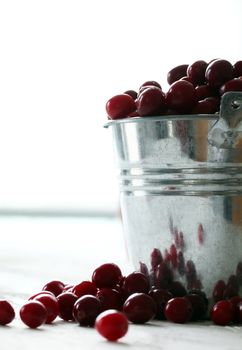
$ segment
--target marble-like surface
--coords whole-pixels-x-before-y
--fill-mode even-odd
[[[13,350],[17,349],[30,350],[56,349],[60,350],[81,349],[85,350],[123,348],[151,350],[155,349],[200,350],[240,350],[242,346],[242,326],[219,327],[209,323],[191,323],[184,325],[174,324],[167,322],[153,321],[145,325],[138,325],[130,324],[128,334],[116,343],[111,343],[102,338],[94,329],[80,327],[76,323],[65,322],[57,318],[52,325],[45,325],[35,330],[27,328],[19,319],[18,311],[21,306],[30,295],[41,290],[42,286],[49,281],[55,279],[62,280],[67,283],[77,283],[84,279],[90,279],[93,270],[100,264],[106,262],[116,262],[122,269],[124,274],[132,270],[127,259],[120,221],[112,219],[99,219],[30,218],[29,217],[0,218],[0,233],[1,237],[0,252],[0,297],[8,299],[16,309],[16,318],[10,325],[0,327],[0,350]]]

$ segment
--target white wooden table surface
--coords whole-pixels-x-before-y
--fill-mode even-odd
[[[68,323],[58,319],[51,325],[45,325],[35,330],[27,328],[19,319],[18,311],[21,306],[30,295],[41,290],[42,286],[50,280],[58,279],[68,283],[77,283],[84,279],[90,279],[92,271],[100,264],[107,262],[116,262],[122,269],[124,274],[133,270],[127,261],[122,234],[122,228],[119,220],[97,219],[32,218],[24,217],[0,218],[0,297],[8,299],[16,309],[16,318],[10,325],[0,327],[0,349],[41,350],[45,349],[72,350],[111,349],[118,348],[134,350],[139,349],[196,350],[242,350],[242,326],[221,327],[206,323],[191,323],[184,325],[174,324],[167,322],[154,321],[145,325],[130,325],[127,335],[116,343],[107,342],[93,329],[81,327],[74,323]]]

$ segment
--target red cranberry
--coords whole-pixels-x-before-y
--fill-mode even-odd
[[[29,297],[28,300],[32,300],[36,297],[42,295],[50,295],[55,296],[52,292],[46,291],[42,291],[40,292],[39,292]]]
[[[88,281],[82,281],[82,282],[74,286],[73,285],[72,291],[77,297],[81,297],[81,296],[89,294],[90,295],[96,295],[97,289],[96,285],[92,282]]]
[[[134,272],[125,277],[123,281],[122,288],[126,296],[128,296],[134,293],[148,293],[149,289],[149,281],[147,277],[143,274],[139,272]]]
[[[116,341],[121,338],[127,333],[128,329],[128,320],[124,313],[119,312],[115,310],[108,310],[103,312],[96,318],[95,325],[96,330],[105,338],[110,341]]]
[[[65,286],[65,284],[63,282],[54,280],[54,281],[49,282],[41,289],[44,291],[48,291],[52,293],[56,296],[57,296],[62,293]]]
[[[129,95],[133,98],[134,102],[137,98],[137,94],[138,95],[136,91],[132,90],[128,90],[123,93]]]
[[[181,282],[177,281],[173,281],[169,286],[169,291],[173,296],[174,297],[182,297],[186,295],[187,293],[187,292],[185,288]]]
[[[192,306],[193,311],[192,320],[200,320],[205,318],[207,312],[208,306],[206,302],[205,301],[204,297],[198,294],[189,293],[184,297],[188,299]]]
[[[238,295],[236,296],[235,296],[229,299],[229,300],[231,303],[233,307],[234,313],[234,317],[233,322],[238,323],[242,321],[242,307],[240,312],[240,308],[239,304],[241,303],[241,307],[242,305],[242,298]],[[240,314],[241,312],[241,316]]]
[[[136,105],[134,100],[130,95],[126,94],[121,94],[114,96],[110,99],[108,101],[106,105],[106,111],[108,115],[111,119],[117,119],[124,118],[128,115],[136,110]]]
[[[2,300],[4,299],[0,300],[0,325],[5,325],[11,323],[15,317],[15,312],[11,304],[6,300]]]
[[[219,88],[227,81],[233,79],[234,72],[233,71],[233,67],[230,62],[226,61],[227,60],[217,59],[219,60],[215,60],[208,65],[205,74],[205,76],[210,87],[215,88]]]
[[[211,311],[211,320],[217,325],[226,326],[224,325],[229,325],[232,321],[234,317],[234,313],[233,306],[229,300],[220,300],[222,301],[218,301],[213,307]]]
[[[190,79],[191,79],[193,84],[198,85],[203,84],[205,81],[205,72],[208,65],[205,61],[201,60],[199,60],[188,66],[187,70],[187,74]]]
[[[242,61],[238,61],[234,64],[233,69],[234,67],[234,76],[236,77],[240,77],[242,74]]]
[[[161,89],[161,85],[156,81],[150,80],[152,81],[146,81],[146,82],[142,84],[140,88],[147,86],[154,86],[159,88],[160,89]]]
[[[120,310],[122,306],[122,294],[116,290],[115,289],[107,288],[102,288],[97,291],[96,296],[99,300],[101,305],[101,311],[104,311],[109,309],[113,309]]]
[[[219,91],[220,93],[220,95],[222,95],[227,92],[232,91],[242,91],[242,80],[241,80],[237,78],[230,80],[226,82],[221,86]]]
[[[66,321],[70,321],[73,320],[73,314],[72,316],[73,308],[73,307],[78,298],[74,293],[70,292],[64,292],[57,297],[59,308],[59,317],[64,320]]]
[[[59,307],[58,302],[55,296],[54,295],[46,294],[41,294],[32,299],[40,302],[45,306],[47,313],[47,317],[45,323],[49,324],[55,320],[59,313]]]
[[[173,296],[168,290],[164,289],[151,289],[149,292],[149,296],[151,296],[154,301],[156,305],[156,313],[155,318],[163,320],[164,318],[164,308],[166,304],[168,301],[169,300],[173,298]]]
[[[180,65],[176,67],[175,67],[168,72],[167,77],[167,81],[169,85],[173,84],[176,80],[177,81],[183,77],[186,76],[188,65],[186,64],[182,64],[184,65]]]
[[[180,79],[178,80],[184,81],[182,80],[187,81],[194,85],[193,81],[192,80],[189,76],[185,76]]]
[[[41,302],[33,300],[32,300],[30,301],[29,301],[21,307],[19,314],[22,321],[24,323],[29,327],[32,328],[36,328],[44,324],[47,318],[47,311],[45,307]]]
[[[162,254],[161,253],[159,249],[155,248],[154,248],[151,254],[151,266],[152,270],[154,270],[155,271],[157,267],[163,260]]]
[[[98,315],[100,314],[101,310],[101,305],[99,299],[92,295],[86,295],[81,297],[75,302],[73,309],[73,316],[76,321],[82,326],[93,326]]]
[[[164,312],[166,319],[172,322],[179,323],[185,323],[189,321],[192,317],[193,309],[192,311],[192,306],[190,302],[187,298],[183,297],[177,297],[169,300],[166,305],[165,308]]]
[[[223,280],[219,280],[215,285],[213,291],[213,298],[215,302],[222,300],[224,295],[224,291],[226,287],[226,285],[224,281]]]
[[[111,288],[115,287],[115,285],[119,283],[120,279],[122,278],[122,274],[120,268],[115,264],[111,263],[107,263],[102,265],[95,269],[92,275],[92,281],[97,287],[98,288],[103,288],[108,287],[106,288]]]
[[[197,98],[196,93],[194,86],[190,83],[186,81],[181,81],[181,80],[172,84],[169,89],[166,95],[166,101],[168,108],[173,109],[181,113],[186,113],[190,112],[197,102]]]
[[[154,301],[149,295],[142,293],[135,293],[128,297],[123,306],[123,311],[127,317],[129,321],[134,322],[132,323],[142,324],[147,322],[154,318],[154,317],[156,313],[156,306]]]
[[[209,97],[205,98],[205,101],[209,101],[212,107],[212,113],[214,113],[218,111],[219,111],[220,105],[220,98],[216,97]]]
[[[212,96],[212,92],[211,88],[207,85],[198,85],[200,86],[196,86],[195,89],[197,96],[198,100],[202,100],[206,98],[207,97]]]
[[[137,109],[139,115],[142,116],[160,115],[165,109],[166,108],[165,103],[165,94],[158,88],[154,86],[152,87],[146,88],[138,97],[136,101]]]
[[[191,112],[191,114],[213,114],[214,112],[213,106],[212,105],[209,101],[205,100],[201,100],[197,102],[197,103],[193,108]]]

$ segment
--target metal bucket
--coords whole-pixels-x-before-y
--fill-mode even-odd
[[[136,269],[140,268],[147,273],[146,266],[155,285],[166,288],[175,280],[183,283],[187,290],[202,289],[210,299],[229,296],[237,294],[242,282],[242,110],[242,94],[231,92],[224,94],[221,104],[220,114],[208,115],[188,115],[130,118],[108,122],[105,126],[112,129],[116,161],[119,169],[121,210],[128,253]]]

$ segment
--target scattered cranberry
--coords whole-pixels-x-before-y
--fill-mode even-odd
[[[144,90],[138,97],[136,101],[137,107],[137,111],[140,116],[160,115],[164,111],[166,107],[165,102],[165,94],[158,88],[154,86],[153,87],[149,87]]]
[[[174,297],[182,297],[186,295],[187,293],[186,289],[181,282],[177,281],[173,281],[169,286],[169,291],[173,296]]]
[[[73,307],[78,298],[74,293],[70,292],[64,292],[57,297],[59,308],[59,317],[64,320],[66,321],[70,321],[73,320],[73,316],[72,311],[73,313]]]
[[[92,281],[97,287],[98,288],[103,288],[108,287],[106,288],[111,288],[115,287],[115,285],[119,283],[120,279],[122,278],[122,274],[120,268],[115,264],[111,263],[107,263],[102,265],[95,269],[92,275]]]
[[[122,306],[122,294],[116,290],[115,289],[107,288],[102,288],[97,291],[96,296],[99,300],[101,305],[101,311],[106,311],[104,310],[112,309],[121,310]]]
[[[82,281],[82,282],[74,286],[73,285],[72,291],[77,297],[81,297],[81,296],[89,294],[90,295],[96,295],[97,289],[96,285],[93,282],[89,281]]]
[[[165,308],[164,312],[166,319],[172,322],[177,323],[185,323],[191,320],[193,312],[191,303],[190,302],[187,298],[183,297],[177,297],[169,300],[166,305]]]
[[[142,293],[135,293],[128,297],[123,306],[123,311],[127,317],[129,321],[139,324],[143,324],[149,321],[155,317],[156,313],[156,305],[154,301],[149,295]]]
[[[128,329],[128,320],[124,313],[119,312],[115,310],[108,310],[103,312],[96,318],[95,325],[96,330],[105,338],[110,341],[116,341],[121,338],[127,333]]]
[[[24,323],[29,327],[32,328],[36,328],[40,326],[46,322],[47,316],[47,311],[45,307],[41,302],[33,300],[29,301],[21,307],[19,314],[22,321]]]
[[[60,281],[55,280],[50,282],[49,282],[41,289],[44,291],[48,291],[52,293],[56,296],[57,296],[62,293],[65,286],[65,284],[64,283]]]
[[[151,289],[149,292],[149,296],[151,296],[154,301],[156,305],[156,313],[155,318],[163,320],[165,318],[164,315],[164,309],[168,300],[172,299],[173,297],[173,296],[168,290],[164,289]]]
[[[117,119],[124,118],[128,115],[136,110],[136,105],[134,100],[130,95],[126,94],[120,94],[115,96],[110,99],[109,100],[106,105],[106,109],[108,116],[112,119]]]
[[[73,309],[73,316],[76,321],[82,326],[93,326],[98,315],[100,314],[101,310],[101,306],[100,302],[97,297],[90,295],[86,295],[81,297],[75,302]]]
[[[190,79],[191,79],[193,84],[198,85],[203,84],[205,81],[205,72],[208,65],[205,61],[201,60],[199,60],[188,66],[187,70],[187,74]]]
[[[186,76],[187,72],[188,65],[186,64],[182,64],[184,65],[180,65],[170,70],[167,75],[167,81],[169,85],[170,85],[177,81],[183,77]]]
[[[46,294],[41,294],[32,299],[40,302],[45,306],[47,313],[47,317],[45,323],[49,324],[55,320],[59,313],[59,307],[57,299],[54,295]]]
[[[211,320],[217,325],[226,326],[224,325],[229,325],[232,321],[234,317],[234,311],[232,303],[228,300],[220,300],[222,301],[218,301],[213,307],[211,311]]]
[[[186,81],[180,81],[182,80],[175,82],[170,86],[170,87],[166,95],[166,101],[168,108],[173,109],[181,113],[186,113],[190,112],[197,102],[197,98],[196,93],[194,86],[190,83]]]
[[[0,325],[5,325],[11,323],[15,317],[15,312],[11,304],[6,300],[1,299],[0,302]]]
[[[122,284],[122,288],[126,296],[128,296],[134,293],[148,293],[149,289],[149,281],[147,277],[143,274],[140,272],[134,272],[125,277]]]
[[[208,65],[207,70],[206,68],[205,76],[210,87],[215,88],[219,88],[227,81],[231,80],[234,76],[233,67],[230,62],[226,61],[227,60],[217,59],[219,60],[215,60]]]
[[[198,294],[192,293],[190,293],[186,295],[185,298],[188,299],[192,306],[193,312],[192,316],[192,320],[201,320],[205,318],[207,312],[208,306],[203,296]]]

